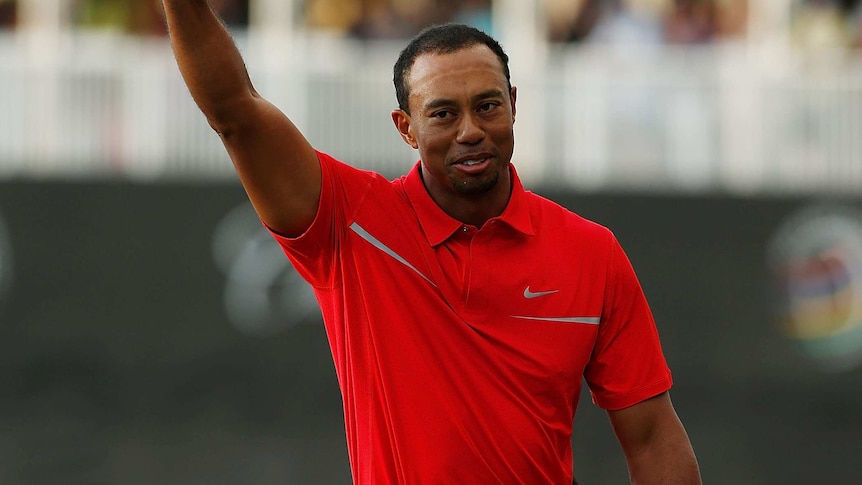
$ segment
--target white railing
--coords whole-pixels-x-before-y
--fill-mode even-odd
[[[519,87],[516,164],[529,181],[585,189],[629,189],[643,191],[726,191],[744,193],[858,193],[862,188],[862,63],[852,57],[820,56],[803,58],[786,50],[762,51],[743,45],[693,48],[645,47],[551,48],[525,69],[516,57],[512,59],[513,81]],[[194,105],[178,73],[167,41],[107,34],[67,33],[43,41],[10,34],[0,35],[0,178],[74,178],[219,179],[233,177],[232,167],[218,139]],[[288,113],[316,146],[356,165],[395,175],[411,165],[417,156],[399,138],[388,115],[395,104],[390,68],[402,43],[365,43],[329,38],[294,39],[290,50],[287,39],[260,39],[237,35],[257,89]]]

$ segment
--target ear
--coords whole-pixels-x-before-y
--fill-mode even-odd
[[[418,144],[412,131],[411,126],[411,119],[409,114],[401,109],[392,111],[391,116],[396,128],[404,141],[414,149],[418,149]]]
[[[515,120],[516,110],[517,87],[513,86],[510,91],[510,99],[512,114],[512,118],[513,124]]]

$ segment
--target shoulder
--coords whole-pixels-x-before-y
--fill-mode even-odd
[[[318,158],[324,172],[339,177],[343,177],[366,179],[370,180],[375,179],[385,180],[383,176],[376,172],[358,168],[343,161],[325,152],[317,151]]]
[[[318,151],[317,153],[323,176],[324,193],[329,190],[351,194],[363,193],[372,188],[387,190],[383,187],[394,187],[396,181],[390,181],[379,173],[371,170],[358,168],[327,153]]]
[[[600,223],[587,218],[569,208],[564,206],[553,200],[533,192],[527,191],[526,198],[530,206],[531,215],[537,228],[552,231],[556,231],[567,236],[576,236],[593,240],[602,240],[610,242],[615,239],[611,230]]]

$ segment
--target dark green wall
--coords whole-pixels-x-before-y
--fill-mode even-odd
[[[0,185],[0,213],[6,233],[0,244],[0,312],[0,484],[151,484],[156,483],[333,484],[350,482],[339,397],[325,338],[316,314],[285,294],[294,282],[285,267],[260,282],[240,269],[230,273],[225,267],[244,259],[246,271],[259,261],[281,260],[249,212],[235,212],[228,233],[216,231],[228,213],[247,204],[238,185],[89,183],[71,184],[5,182]],[[568,207],[613,229],[629,254],[651,302],[676,382],[672,397],[695,445],[707,484],[862,483],[857,454],[862,447],[862,369],[823,373],[781,335],[770,311],[771,280],[765,263],[766,246],[781,223],[810,201],[790,198],[759,199],[548,194]],[[586,485],[626,483],[624,465],[605,416],[584,398],[576,421],[575,452],[579,480]],[[228,292],[245,305],[244,323],[228,316],[224,301]]]

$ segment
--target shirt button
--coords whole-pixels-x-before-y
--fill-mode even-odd
[[[462,229],[463,232],[468,232],[468,230],[469,230],[467,226],[463,226]]]

